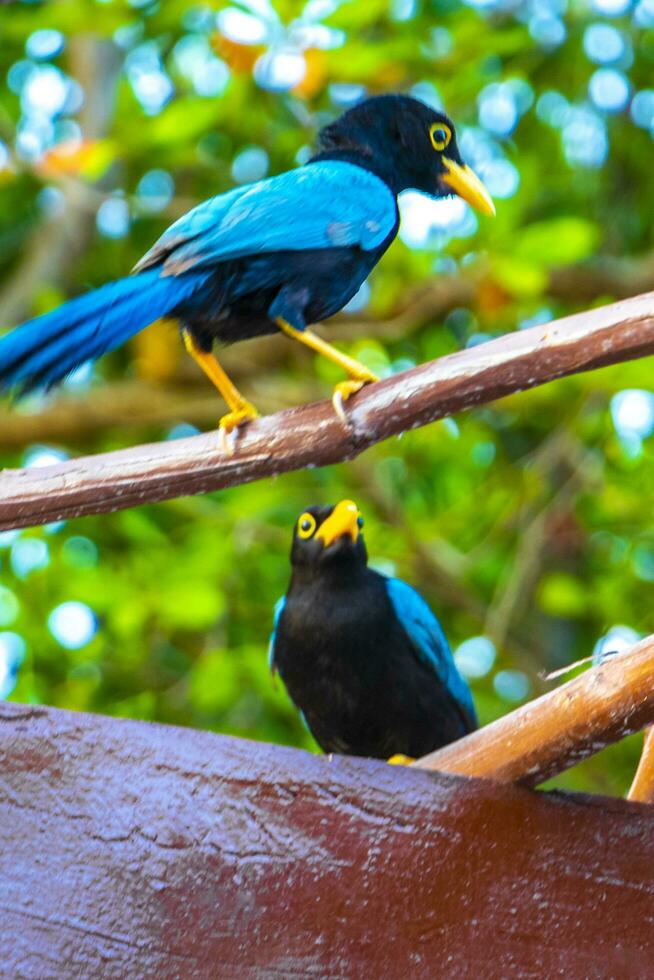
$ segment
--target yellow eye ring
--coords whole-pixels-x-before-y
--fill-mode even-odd
[[[316,521],[312,514],[305,512],[298,521],[297,530],[298,536],[302,539],[307,539],[312,536],[316,529]]]
[[[451,129],[445,123],[435,123],[431,125],[429,132],[431,142],[435,150],[440,151],[444,150],[450,142],[452,137]]]

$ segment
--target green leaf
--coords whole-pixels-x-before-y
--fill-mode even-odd
[[[592,255],[596,249],[600,240],[600,232],[595,224],[581,217],[570,216],[552,219],[531,224],[517,234],[515,240],[515,254],[522,262],[538,264],[548,267],[582,261]]]
[[[547,285],[548,279],[546,272],[539,264],[525,260],[521,257],[507,256],[496,256],[492,263],[492,271],[497,283],[512,295],[521,298],[525,298],[537,296],[543,293]]]

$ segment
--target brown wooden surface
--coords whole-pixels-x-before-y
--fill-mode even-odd
[[[326,757],[199,732],[27,706],[0,704],[0,975],[9,978],[267,978],[602,977],[647,977],[654,971],[654,808],[624,801],[552,794],[362,760]]]
[[[329,401],[284,411],[252,423],[241,433],[233,456],[225,453],[216,432],[84,458],[36,470],[6,470],[0,477],[0,529],[35,525],[78,515],[107,512],[152,501],[227,487],[311,465],[318,466],[349,459],[379,441],[459,411],[566,375],[654,353],[654,293],[515,333],[420,366],[364,389],[348,402],[348,428],[336,416]]]
[[[501,781],[535,785],[567,769],[611,743],[654,723],[654,636],[649,636],[623,653],[606,661],[556,689],[526,704],[482,729],[417,761],[415,767],[489,778]]]

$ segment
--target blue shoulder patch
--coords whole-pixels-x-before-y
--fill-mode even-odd
[[[277,631],[280,619],[285,606],[286,597],[282,596],[275,604],[274,610],[273,629],[270,638],[268,650],[268,664],[270,672],[274,674],[276,669],[274,660]]]
[[[456,701],[460,703],[473,720],[477,721],[473,699],[468,685],[456,667],[452,653],[444,633],[438,621],[428,605],[419,593],[406,583],[398,579],[390,578],[387,581],[387,591],[395,612],[407,633],[419,658],[434,669],[439,679]]]
[[[362,167],[340,161],[318,161],[268,179],[229,192],[208,200],[177,220],[161,237],[135,267],[136,272],[161,263],[164,272],[173,275],[190,269],[251,255],[284,250],[302,250],[356,246],[368,251],[380,246],[392,231],[397,221],[397,208],[394,195],[382,180]]]

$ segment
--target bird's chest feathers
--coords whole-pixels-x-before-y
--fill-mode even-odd
[[[296,683],[305,686],[308,682],[316,689],[328,687],[332,698],[340,685],[350,692],[359,684],[367,685],[384,670],[384,650],[392,628],[386,595],[375,595],[364,589],[332,588],[328,590],[305,588],[289,595],[284,615],[283,636],[277,661],[283,679],[291,687]]]

